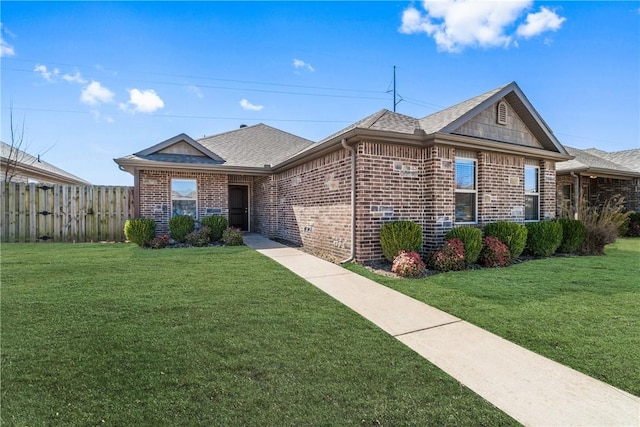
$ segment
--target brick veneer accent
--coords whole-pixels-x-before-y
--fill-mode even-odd
[[[219,209],[221,215],[228,215],[228,175],[220,174],[189,172],[177,172],[150,170],[141,170],[139,179],[140,185],[139,210],[140,216],[156,220],[158,234],[168,233],[168,223],[171,213],[171,178],[192,179],[197,180],[197,198],[198,218],[208,215],[208,209]]]
[[[256,187],[269,193],[277,202],[273,204],[272,217],[268,221],[262,220],[261,227],[271,227],[272,236],[309,248],[320,254],[324,254],[329,257],[343,259],[347,257],[351,250],[350,225],[350,195],[351,183],[350,154],[348,150],[341,148],[333,152],[275,175],[274,187],[264,186]],[[266,195],[260,195],[264,200]]]

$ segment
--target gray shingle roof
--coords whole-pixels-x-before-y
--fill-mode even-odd
[[[585,150],[565,146],[567,152],[576,158],[571,160],[557,163],[556,168],[557,172],[580,171],[586,171],[593,169],[608,171],[612,173],[618,173],[625,174],[630,173],[634,174],[634,170],[594,154]]]
[[[263,124],[258,124],[253,126],[245,127],[236,130],[207,137],[196,141],[225,160],[224,165],[229,166],[256,167],[262,167],[266,164],[274,165],[283,161],[313,144],[311,141]]]
[[[427,116],[419,120],[420,127],[428,134],[442,131],[450,125],[493,96],[508,86],[512,84],[511,82],[509,85],[505,85],[464,101],[455,105]]]
[[[11,145],[0,140],[0,156],[2,160],[3,171],[9,156],[11,156],[11,161],[17,161],[18,165],[21,169],[20,175],[24,175],[30,178],[34,178],[41,182],[53,183],[76,184],[91,185],[91,183],[80,178],[49,163],[39,159],[21,150],[15,152],[15,148],[12,149]],[[35,175],[30,175],[28,171],[32,171]],[[4,172],[2,175],[4,180]]]
[[[593,148],[592,149],[582,150],[584,151],[620,165],[640,173],[640,148],[614,152],[607,152]]]

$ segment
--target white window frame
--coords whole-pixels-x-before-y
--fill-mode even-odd
[[[174,205],[174,201],[182,200],[187,201],[193,200],[195,203],[195,209],[192,216],[197,220],[198,218],[198,186],[197,179],[185,178],[172,178],[170,183],[171,207],[171,217],[181,214],[179,215],[185,214],[181,212],[176,212]],[[174,182],[193,182],[195,185],[195,197],[182,197],[174,198]]]
[[[524,174],[524,195],[525,199],[524,212],[524,218],[525,222],[536,222],[540,221],[540,167],[532,165],[525,165]],[[537,202],[537,219],[527,219],[527,205],[526,201],[527,197],[535,197]],[[527,188],[527,169],[531,169],[535,170],[536,176],[536,180],[535,191],[532,191]]]
[[[454,164],[454,179],[455,183],[454,206],[454,222],[457,224],[477,224],[478,220],[478,176],[477,159],[468,157],[456,157]],[[473,208],[473,219],[470,221],[458,221],[457,211],[455,212],[457,205],[457,194],[474,194],[473,201],[474,205]],[[473,190],[465,189],[459,189],[457,183],[457,163],[460,162],[469,162],[473,164],[474,175],[473,178]]]

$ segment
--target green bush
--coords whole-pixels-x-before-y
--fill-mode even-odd
[[[188,234],[195,230],[195,219],[188,215],[176,215],[169,219],[169,229],[171,238],[175,240],[180,243],[184,243]]]
[[[567,218],[563,218],[556,221],[562,226],[562,241],[558,250],[559,252],[566,253],[576,253],[583,243],[584,242],[586,230],[584,224],[578,220]]]
[[[547,257],[553,255],[561,244],[562,243],[563,231],[562,225],[556,221],[543,221],[539,222],[526,223],[527,233],[527,248],[530,253],[535,256]]]
[[[124,233],[127,240],[138,245],[138,246],[143,247],[148,246],[149,242],[155,237],[156,227],[156,223],[153,219],[141,218],[127,220],[125,223]]]
[[[640,237],[640,212],[629,212],[629,227],[626,236],[629,237]]]
[[[485,236],[493,237],[497,238],[508,247],[511,259],[516,259],[521,255],[526,245],[527,239],[527,228],[523,225],[518,223],[506,221],[499,221],[485,225],[484,230]]]
[[[220,240],[224,231],[224,230],[228,228],[228,221],[226,217],[221,215],[213,215],[204,217],[201,221],[201,225],[209,228],[209,238],[211,242],[214,242]]]
[[[386,259],[392,262],[399,253],[403,251],[408,252],[420,252],[422,244],[422,228],[417,224],[410,221],[393,221],[385,224],[381,227],[380,236],[381,244],[383,253]]]
[[[186,243],[192,246],[200,247],[207,246],[210,242],[210,230],[207,226],[202,226],[199,230],[190,232],[185,238]]]
[[[456,227],[448,231],[445,237],[446,240],[453,239],[457,239],[461,240],[464,246],[465,259],[464,259],[466,266],[476,263],[483,248],[482,237],[482,231],[478,228],[467,226],[459,226],[461,227]]]
[[[223,231],[222,240],[225,246],[239,246],[244,244],[243,240],[242,233],[239,229],[235,228],[228,228]]]

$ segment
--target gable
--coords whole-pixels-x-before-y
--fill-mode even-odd
[[[505,98],[503,98],[498,101],[490,105],[479,113],[474,117],[450,133],[461,135],[475,137],[519,145],[537,148],[543,148],[543,146],[529,129],[521,118]],[[506,124],[499,124],[499,119],[504,119],[505,117],[499,117],[498,112],[499,104],[504,108],[503,113],[506,111],[506,120],[500,120]]]
[[[159,154],[173,154],[182,155],[201,156],[205,156],[203,153],[192,146],[183,141],[181,141],[172,145],[156,152]]]

